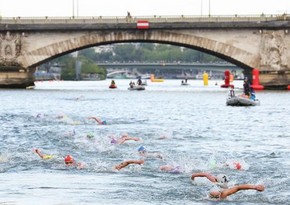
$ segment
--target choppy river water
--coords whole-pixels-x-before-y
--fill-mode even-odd
[[[192,173],[204,171],[214,174],[225,173],[230,179],[232,185],[246,183],[256,184],[261,182],[266,188],[264,192],[248,191],[238,192],[218,204],[288,204],[290,200],[290,181],[289,177],[290,157],[290,91],[266,91],[256,92],[262,105],[254,107],[230,107],[225,105],[228,90],[215,86],[213,81],[205,88],[200,81],[189,81],[190,86],[181,86],[178,80],[167,80],[162,83],[149,83],[145,91],[127,91],[129,80],[116,80],[118,88],[113,90],[108,89],[110,81],[82,82],[66,82],[62,81],[46,82],[37,82],[34,90],[0,90],[0,204],[156,204],[210,204],[215,203],[206,197],[211,184],[202,181],[192,185],[190,178]],[[137,150],[142,145],[149,151],[158,151],[164,158],[146,158],[144,165],[131,165],[117,172],[111,168],[124,160],[141,158]],[[110,136],[120,136],[126,133],[130,136],[139,137],[141,141],[129,141],[120,145],[111,144]],[[85,164],[85,169],[70,168],[64,165],[63,159],[66,154],[72,155],[77,161]],[[166,164],[182,167],[182,173],[176,174],[160,171],[159,167]],[[44,153],[54,155],[49,161],[41,159],[32,151],[37,147]],[[220,165],[239,161],[243,166],[241,171]],[[106,121],[108,125],[99,125],[89,116],[94,116]],[[241,87],[242,82],[236,82],[236,87]],[[87,138],[89,133],[94,138]]]

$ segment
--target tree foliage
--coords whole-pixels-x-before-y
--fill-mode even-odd
[[[92,52],[87,52],[91,54],[86,56],[96,61],[106,61],[113,62],[111,61],[122,62],[138,61],[153,62],[159,61],[172,62],[178,61],[187,62],[209,62],[220,61],[222,60],[214,56],[210,55],[188,48],[164,44],[142,43],[128,43],[124,44],[116,44],[111,51],[103,51],[100,53],[95,53],[93,58]]]
[[[96,62],[190,62],[188,63],[197,62],[205,62],[203,63],[222,61],[217,57],[188,48],[176,46],[165,44],[141,43],[120,43],[113,46],[111,50],[103,50],[100,52],[95,52],[95,48],[90,48],[84,49],[79,51],[78,58],[82,63],[82,74],[98,74],[102,79],[106,78],[106,70],[97,66]],[[71,80],[75,79],[76,74],[75,69],[75,64],[76,60],[73,56],[68,54],[57,59],[56,61],[63,65],[62,78],[66,80]]]

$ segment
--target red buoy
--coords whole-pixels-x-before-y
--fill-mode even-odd
[[[234,85],[230,85],[230,71],[228,70],[227,69],[224,73],[225,80],[224,78],[225,84],[221,85],[222,88],[226,88],[230,87],[234,88]]]
[[[264,88],[264,86],[262,85],[260,85],[259,78],[259,70],[257,69],[253,69],[252,74],[252,83],[251,87],[255,90],[263,90]]]

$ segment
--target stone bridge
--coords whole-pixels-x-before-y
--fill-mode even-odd
[[[163,43],[192,48],[219,57],[244,69],[246,75],[251,76],[251,72],[254,68],[260,71],[260,83],[269,89],[285,89],[290,83],[290,16],[285,15],[277,16],[263,16],[222,16],[216,17],[212,16],[196,17],[189,16],[119,17],[110,17],[52,18],[48,17],[40,18],[0,18],[0,87],[26,87],[34,84],[33,74],[37,66],[52,59],[71,52],[94,46],[123,42],[142,42]]]

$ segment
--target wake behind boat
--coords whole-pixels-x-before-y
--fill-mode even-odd
[[[226,105],[231,106],[253,106],[260,105],[260,101],[257,99],[255,99],[249,98],[243,95],[241,95],[237,96],[229,97],[226,101]]]

